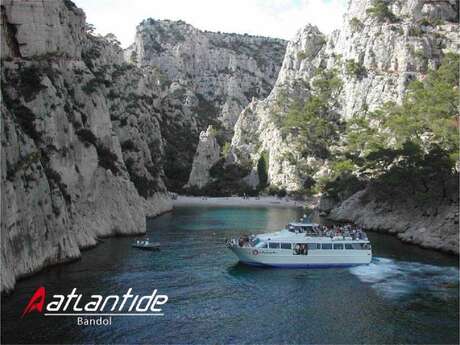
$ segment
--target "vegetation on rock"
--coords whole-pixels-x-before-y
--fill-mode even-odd
[[[360,79],[366,76],[367,75],[367,71],[365,67],[360,63],[352,59],[350,59],[345,61],[345,70],[347,75],[353,77]]]
[[[295,102],[288,111],[282,125],[285,131],[288,129],[293,136],[297,146],[302,155],[306,157],[309,156],[325,159],[330,156],[330,147],[334,145],[339,139],[339,135],[343,128],[342,122],[338,113],[338,103],[336,99],[342,87],[342,82],[338,76],[336,70],[323,70],[319,74],[313,81],[311,86],[312,96],[305,102]]]
[[[444,198],[449,195],[448,185],[455,175],[455,166],[459,158],[458,108],[459,90],[459,55],[449,53],[444,58],[442,65],[436,70],[431,70],[423,81],[415,81],[410,84],[408,91],[401,104],[390,102],[371,112],[365,111],[354,116],[348,121],[344,139],[343,151],[333,159],[339,162],[347,162],[347,168],[332,174],[332,181],[324,186],[325,191],[336,197],[349,182],[350,174],[363,180],[370,179],[373,185],[378,185],[379,197],[394,197],[397,191],[401,196],[414,195],[418,201],[432,199],[437,197]],[[348,182],[342,186],[344,179]]]
[[[352,32],[357,32],[363,28],[363,24],[358,18],[354,17],[350,20],[349,24]]]
[[[269,160],[269,156],[267,151],[263,151],[258,161],[257,168],[258,175],[259,179],[259,184],[258,189],[262,189],[266,187],[268,183],[268,174]]]
[[[241,180],[250,173],[252,167],[248,166],[247,167],[234,164],[225,165],[225,159],[220,159],[210,170],[210,175],[213,179],[213,181],[202,188],[191,187],[186,190],[186,193],[190,195],[205,195],[215,197],[219,197],[236,195],[243,196],[244,194],[249,195],[255,195],[259,193]]]
[[[396,22],[398,19],[388,7],[388,4],[383,0],[378,0],[373,4],[375,5],[371,7],[366,10],[366,13],[373,17],[377,18],[378,21],[383,22],[389,21],[390,22]]]

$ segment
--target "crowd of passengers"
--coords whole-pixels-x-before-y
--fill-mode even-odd
[[[360,228],[354,227],[350,224],[346,224],[344,225],[317,225],[313,227],[314,234],[309,234],[307,235],[316,236],[325,236],[333,238],[336,237],[342,237],[343,239],[350,238],[353,240],[368,240],[367,236],[364,231]],[[237,245],[237,242],[240,247],[248,247],[252,246],[250,237],[246,235],[239,238],[238,241],[234,239],[229,242],[231,244]],[[290,225],[287,227],[291,231],[297,233],[305,232],[301,227]],[[303,246],[296,249],[301,253],[307,253],[308,251],[306,244]]]
[[[314,233],[318,236],[325,236],[333,238],[334,237],[345,237],[343,238],[349,237],[355,240],[366,240],[367,236],[363,230],[359,228],[354,227],[350,224],[343,225],[318,225],[313,227]],[[304,231],[298,229],[294,226],[289,226],[289,230],[297,233]]]

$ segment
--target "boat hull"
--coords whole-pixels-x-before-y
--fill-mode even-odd
[[[136,245],[132,245],[132,247],[137,249],[151,251],[155,251],[160,250],[160,246],[159,245],[149,246]]]
[[[257,249],[250,247],[233,247],[229,248],[235,253],[241,263],[253,266],[259,266],[283,268],[322,268],[347,267],[368,264],[372,261],[372,254],[371,250],[343,250],[338,254],[336,250],[319,250],[311,251],[306,255],[293,255],[292,250],[283,250]]]

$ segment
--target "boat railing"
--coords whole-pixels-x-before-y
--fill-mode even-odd
[[[334,241],[368,241],[368,236],[364,231],[360,230],[354,231],[336,232],[332,230],[326,231],[320,230],[316,230],[301,233],[306,237],[327,237]],[[228,247],[242,247],[251,248],[256,247],[259,242],[257,238],[247,236],[243,236],[238,238],[233,238],[225,242]]]
[[[317,234],[313,235],[309,234],[306,234],[305,237],[329,237],[334,240],[347,240],[351,241],[368,240],[368,239],[367,235],[363,234],[359,236],[355,236],[340,234]]]

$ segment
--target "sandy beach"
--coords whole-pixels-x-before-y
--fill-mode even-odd
[[[206,197],[184,196],[178,196],[177,200],[173,200],[173,206],[190,206],[194,205],[196,206],[200,205],[207,206],[243,206],[251,207],[264,206],[287,207],[315,207],[318,200],[314,198],[304,201],[300,201],[289,198],[279,198],[270,196],[256,197],[250,197],[246,199],[239,197]]]

